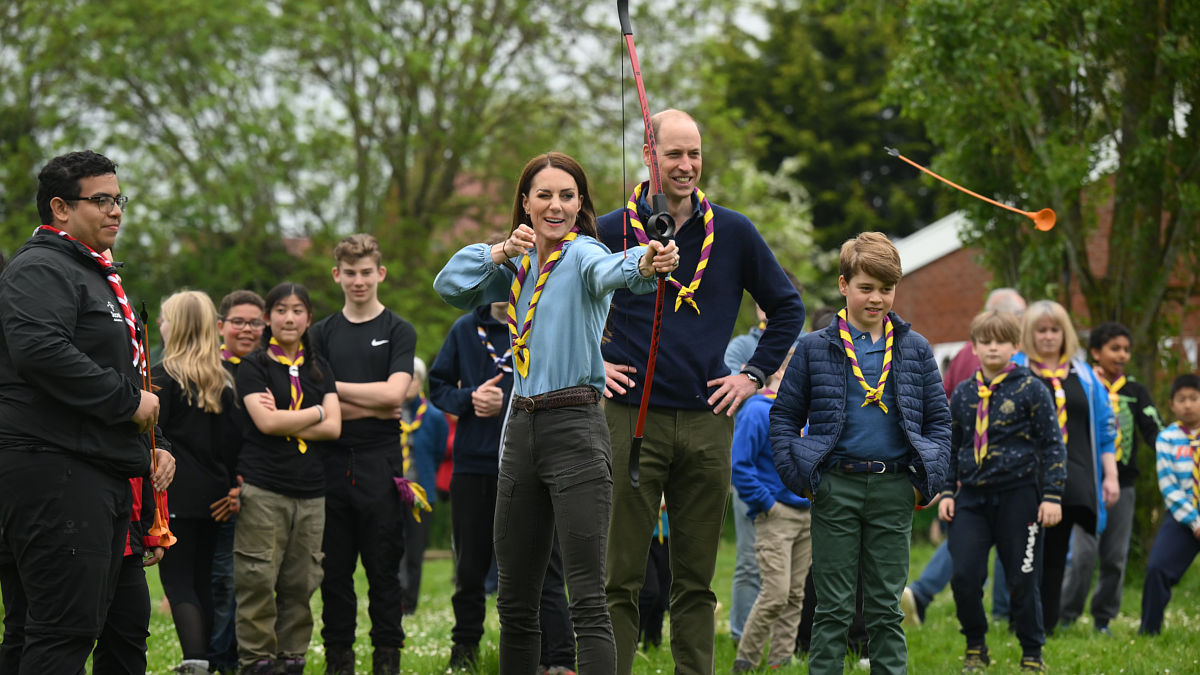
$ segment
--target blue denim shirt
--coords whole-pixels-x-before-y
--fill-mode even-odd
[[[581,235],[564,246],[562,256],[547,280],[534,315],[528,347],[530,351],[530,373],[526,378],[515,372],[514,394],[527,397],[572,386],[589,385],[601,392],[605,390],[605,375],[600,346],[614,290],[625,287],[637,295],[655,291],[657,279],[641,277],[637,265],[645,250],[644,246],[634,247],[625,252],[610,253],[607,247],[591,237]],[[508,300],[513,276],[510,270],[492,261],[489,244],[473,244],[458,251],[438,274],[433,287],[449,304],[464,310],[483,304]],[[516,303],[516,315],[522,325],[536,284],[538,266],[537,253],[533,250],[530,270]]]
[[[833,460],[867,460],[896,461],[905,459],[908,454],[908,446],[900,426],[900,411],[892,372],[884,388],[882,400],[889,412],[885,415],[880,407],[874,404],[863,407],[865,392],[848,364],[845,370],[846,382],[845,412],[846,420],[843,430],[833,449],[832,456]],[[882,335],[878,341],[872,342],[870,334],[860,331],[848,323],[856,354],[864,378],[869,385],[876,385],[881,375],[887,337]]]

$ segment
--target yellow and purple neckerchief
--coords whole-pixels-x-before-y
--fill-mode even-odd
[[[1057,366],[1053,368],[1031,358],[1030,363],[1037,374],[1051,381],[1055,400],[1057,417],[1062,435],[1064,444],[1068,441],[1066,402],[1066,395],[1063,386],[1063,382],[1069,375],[1069,362],[1067,357],[1063,356]]]
[[[975,379],[979,400],[977,406],[974,440],[974,456],[977,467],[981,466],[988,453],[988,437],[990,398],[998,386],[1016,367],[1015,363],[1010,363],[989,383],[984,381],[982,369],[976,370]]]
[[[299,368],[304,362],[304,350],[301,344],[294,359],[289,359],[280,344],[272,337],[269,342],[268,350],[274,360],[288,367],[290,391],[289,410],[299,410],[303,399],[303,394],[299,374]],[[307,444],[303,439],[297,438],[299,453],[304,454],[307,450]],[[287,440],[292,440],[289,435]]]
[[[419,404],[412,422],[400,421],[402,454],[402,465],[404,476],[393,476],[394,482],[403,502],[412,508],[413,516],[417,523],[421,522],[420,511],[432,512],[432,508],[428,501],[427,494],[423,487],[417,482],[407,478],[412,463],[411,454],[412,436],[420,427],[428,408],[428,403],[424,395],[419,395]]]
[[[240,364],[241,358],[237,356],[231,351],[227,347],[225,343],[220,344],[220,352],[222,360],[234,364]]]
[[[666,280],[678,290],[674,308],[677,312],[684,301],[699,314],[700,311],[694,297],[701,283],[703,275],[709,260],[714,239],[713,212],[712,206],[701,190],[695,189],[694,191],[699,201],[703,214],[705,233],[699,260],[692,282],[685,287],[671,275]],[[637,214],[637,201],[648,182],[643,182],[636,186],[626,205],[626,210],[637,240],[644,245],[650,241]]]
[[[411,456],[412,436],[420,427],[428,407],[427,400],[423,395],[419,395],[418,399],[419,403],[414,416],[411,422],[400,421],[402,453],[403,461],[403,473],[407,476],[411,466]]]
[[[1119,412],[1120,400],[1119,392],[1126,384],[1127,378],[1123,375],[1115,381],[1110,383],[1103,375],[1096,374],[1107,391],[1110,404],[1116,425],[1115,452],[1115,458],[1117,462],[1121,461],[1123,456],[1122,441],[1122,435]]]
[[[487,335],[483,327],[477,325],[477,333],[480,340],[494,364],[498,373],[510,373],[514,370],[510,364],[512,360],[512,349],[510,348],[501,356],[497,356],[497,350],[493,344],[488,340]]]
[[[1200,428],[1192,430],[1180,424],[1180,428],[1189,442],[1187,446],[1189,449],[1193,465],[1192,472],[1192,501],[1195,508],[1200,509]]]
[[[127,327],[131,341],[132,349],[132,363],[144,379],[147,374],[147,360],[140,341],[138,328],[128,299],[123,289],[122,282],[116,268],[110,260],[94,250],[89,246],[66,232],[50,225],[41,225],[38,229],[54,233],[80,247],[98,264],[117,300],[121,310],[123,320]]]
[[[520,295],[523,284],[531,267],[531,259],[528,253],[523,256],[510,288],[510,298],[507,310],[507,320],[512,342],[511,350],[515,367],[522,377],[528,377],[530,356],[528,345],[534,313],[545,285],[552,270],[561,257],[564,245],[578,237],[579,227],[575,227],[558,243],[542,265],[526,314],[522,328],[518,331],[516,313],[517,300]]]
[[[886,338],[884,355],[881,372],[877,386],[873,387],[867,384],[858,362],[847,320],[847,311],[844,307],[838,314],[838,324],[839,332],[846,354],[850,361],[854,376],[865,391],[865,400],[861,407],[865,407],[869,404],[873,403],[879,406],[885,415],[889,412],[882,400],[883,393],[888,375],[891,369],[894,335],[892,324],[889,317],[884,314],[883,323]]]

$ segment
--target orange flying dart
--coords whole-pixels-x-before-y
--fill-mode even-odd
[[[1022,210],[986,197],[961,186],[937,174],[905,157],[895,148],[884,148],[889,154],[900,159],[921,171],[965,193],[991,204],[1028,217],[1033,221],[1036,229],[1043,232],[1051,230],[1056,222],[1055,212],[1048,207],[1036,212]]]

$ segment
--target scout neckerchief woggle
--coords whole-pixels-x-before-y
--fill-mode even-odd
[[[579,231],[577,225],[556,245],[545,261],[541,263],[540,270],[527,310],[523,325],[519,330],[516,314],[517,301],[531,266],[531,257],[528,252],[524,253],[510,288],[510,297],[507,312],[507,320],[512,342],[511,350],[516,370],[524,377],[528,377],[530,353],[528,345],[535,311],[549,276],[556,264],[560,260],[564,246],[578,236]]]
[[[1030,362],[1034,371],[1042,377],[1051,380],[1056,406],[1056,412],[1064,444],[1068,442],[1066,398],[1063,382],[1069,374],[1068,358],[1064,355],[1056,367],[1051,367],[1031,358]]]
[[[511,365],[512,357],[512,350],[511,346],[502,356],[498,356],[498,352],[494,345],[488,340],[486,332],[482,326],[477,325],[477,334],[482,344],[486,349],[496,368],[498,373],[510,373],[514,371]]]
[[[975,378],[979,400],[977,406],[974,440],[974,456],[977,467],[981,466],[988,453],[988,435],[990,404],[990,399],[998,386],[1017,365],[1010,363],[989,383],[984,381],[982,369],[976,371]]]
[[[147,535],[158,538],[158,546],[168,548],[178,540],[169,529],[169,510],[167,504],[167,497],[164,491],[155,490],[152,485],[152,497],[155,507],[155,511],[151,526],[147,531]],[[141,371],[143,378],[143,385],[146,391],[154,391],[150,371],[147,365],[145,356],[148,352],[148,342],[145,328],[148,324],[148,312],[143,301],[141,308],[142,329],[138,331],[141,335],[140,351],[142,356]],[[157,458],[154,426],[150,430],[151,466],[151,476],[157,471]]]
[[[700,285],[709,260],[714,240],[713,211],[711,204],[703,192],[696,188],[694,192],[698,198],[703,214],[705,233],[699,260],[692,281],[685,287],[669,273],[665,280],[678,290],[674,308],[677,312],[684,301],[699,314],[700,310],[695,300],[694,296]],[[648,244],[649,239],[637,213],[637,203],[643,190],[648,183],[644,182],[636,186],[626,205],[626,214],[629,225],[633,227],[635,236],[642,245]],[[765,329],[765,324],[759,327]]]
[[[432,512],[432,508],[428,501],[427,494],[423,487],[416,481],[407,479],[412,463],[411,455],[413,435],[421,426],[428,408],[427,400],[423,395],[419,395],[417,408],[411,422],[400,420],[402,455],[402,471],[405,476],[393,476],[393,480],[403,503],[411,508],[415,521],[421,522],[420,511]]]
[[[649,181],[652,216],[641,226],[648,238],[657,240],[665,246],[674,235],[675,224],[668,210],[666,195],[663,193],[658,165],[657,148],[642,76],[637,56],[628,10],[628,0],[617,0],[618,16],[636,85],[650,160]],[[659,273],[658,278],[650,346],[641,400],[628,460],[631,484],[635,489],[640,486],[639,478],[640,448],[642,443],[645,419],[648,408],[658,348],[665,295],[667,274]],[[698,266],[696,278],[692,281],[698,287],[702,269]],[[706,243],[711,248],[711,238]]]
[[[865,391],[864,402],[861,407],[865,407],[870,404],[877,404],[885,415],[889,412],[882,400],[883,391],[891,368],[894,334],[891,320],[885,315],[882,320],[886,338],[884,357],[880,376],[875,387],[868,385],[860,368],[847,321],[847,310],[844,308],[837,313],[839,332],[846,354],[850,361],[853,374],[860,385]]]
[[[299,374],[299,368],[304,362],[305,353],[301,343],[294,359],[289,359],[281,346],[273,336],[269,341],[268,350],[271,356],[278,362],[288,367],[290,396],[289,401],[289,410],[299,410],[303,399],[303,392]],[[307,450],[307,443],[302,439],[297,437],[298,449],[301,454],[305,454]],[[286,439],[291,440],[290,436]]]

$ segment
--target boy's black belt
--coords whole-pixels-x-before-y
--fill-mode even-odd
[[[852,473],[873,473],[877,474],[892,473],[903,473],[908,471],[909,465],[900,462],[868,461],[854,461],[846,460],[835,463],[835,467],[843,472]]]
[[[513,396],[513,407],[532,414],[536,410],[545,410],[577,405],[594,404],[599,402],[600,394],[595,388],[587,385],[581,385],[556,390],[531,397]]]

